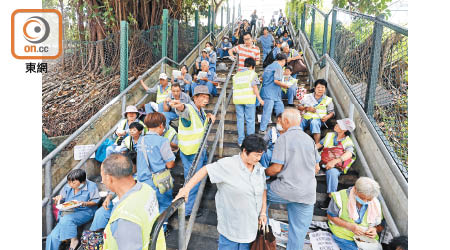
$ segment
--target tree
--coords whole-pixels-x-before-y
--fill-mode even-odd
[[[390,15],[390,11],[387,9],[388,5],[386,5],[392,1],[393,0],[369,0],[371,1],[363,0],[333,0],[333,5],[338,7],[347,9],[352,11],[356,11],[362,13],[372,15],[376,15],[383,14]]]

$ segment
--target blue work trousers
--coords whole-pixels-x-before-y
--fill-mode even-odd
[[[338,237],[333,234],[332,236],[333,240],[334,240],[341,250],[358,250],[358,248],[355,242],[353,241],[343,239]]]
[[[314,205],[292,202],[284,199],[279,196],[270,189],[270,183],[267,187],[267,212],[271,203],[286,204],[288,213],[288,222],[289,226],[288,231],[288,237],[287,250],[299,250],[303,249],[304,241],[313,217]]]
[[[339,179],[338,179],[342,172],[342,171],[336,168],[332,168],[328,170],[326,170],[326,174],[327,192],[329,194],[337,191]]]
[[[174,120],[179,118],[179,117],[175,112],[171,111],[169,112],[163,112],[164,117],[165,115],[166,121],[166,128],[170,125],[170,121]]]
[[[226,56],[229,56],[228,50],[225,50],[221,48],[216,49],[218,50],[219,59],[220,58],[222,58]]]
[[[198,184],[194,186],[191,190],[189,194],[188,200],[185,205],[185,212],[186,216],[190,215],[192,211],[193,206],[195,202],[196,196],[197,195],[200,184],[199,182]],[[196,154],[189,155],[185,155],[180,149],[180,157],[182,161],[184,169],[184,178],[186,179],[187,175],[196,155]],[[198,162],[197,169],[196,167],[195,173],[207,163],[207,158],[206,149],[202,154]]]
[[[309,127],[312,134],[320,134],[321,132],[322,121],[319,119],[302,119],[301,124],[302,125],[300,125],[303,131],[305,131],[305,129]]]
[[[220,234],[218,242],[218,250],[250,250],[250,243],[240,243],[232,241],[228,239],[224,236],[221,234]]]
[[[261,165],[265,168],[268,168],[270,166],[272,155],[272,151],[271,149],[267,149],[263,154],[261,157],[260,161]]]
[[[77,227],[86,223],[91,219],[92,219],[93,215],[90,211],[76,211],[76,212],[62,216],[63,217],[59,216],[59,220],[56,226],[48,236],[46,240],[46,250],[58,250],[60,245],[61,241],[77,237]]]
[[[206,84],[205,84],[208,88],[209,93],[214,96],[217,96],[217,90],[215,85],[210,82],[206,82]],[[194,83],[194,81],[191,85],[191,89],[192,93],[193,96],[193,92],[196,86],[200,85],[202,84]]]
[[[114,208],[113,202],[111,200],[109,204],[107,210],[102,206],[96,210],[93,221],[92,220],[91,226],[89,230],[91,231],[95,231],[106,228],[106,226],[112,213],[112,211]]]
[[[263,112],[261,120],[260,129],[260,131],[266,131],[268,125],[271,119],[273,109],[275,109],[276,116],[277,115],[283,112],[284,112],[284,105],[282,101],[280,100],[263,99],[264,101]]]
[[[294,99],[296,95],[297,91],[298,88],[296,84],[293,85],[286,90],[288,91],[284,92],[282,89],[282,98],[287,98],[288,100],[288,104],[293,104]]]
[[[151,103],[148,103],[144,105],[145,111],[146,114],[153,113],[155,111],[150,104]],[[163,102],[162,102],[158,104],[158,112],[163,112]]]
[[[246,135],[254,134],[255,132],[255,125],[256,105],[254,104],[237,104],[235,105],[236,111],[237,125],[238,133],[238,144],[241,145],[245,137],[244,130],[244,121],[246,124],[246,131],[247,131]]]

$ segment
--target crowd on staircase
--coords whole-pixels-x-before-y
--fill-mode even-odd
[[[190,75],[188,65],[182,65],[179,70],[174,70],[171,77],[161,72],[159,82],[152,87],[141,81],[142,88],[149,94],[156,93],[156,99],[139,107],[128,105],[115,132],[115,141],[104,149],[101,170],[102,182],[110,190],[99,208],[100,196],[96,184],[86,179],[86,173],[80,169],[71,171],[68,176],[68,183],[54,199],[56,203],[75,200],[81,205],[69,211],[59,212],[57,225],[47,238],[46,249],[57,250],[61,241],[70,240],[70,249],[75,249],[81,243],[77,236],[77,227],[93,220],[90,229],[84,232],[81,241],[83,246],[103,244],[103,249],[147,249],[152,226],[157,217],[175,200],[183,197],[186,201],[185,215],[190,217],[201,180],[206,176],[217,185],[216,204],[219,237],[218,241],[219,249],[249,249],[257,234],[258,228],[267,224],[269,207],[273,203],[285,204],[288,212],[289,232],[287,250],[301,250],[311,222],[316,201],[316,175],[323,172],[326,176],[328,199],[320,206],[327,209],[328,223],[334,239],[341,249],[358,249],[354,241],[354,235],[377,239],[384,225],[380,203],[377,198],[381,190],[377,182],[367,177],[360,177],[352,187],[338,191],[339,176],[346,173],[356,159],[356,153],[350,134],[355,128],[355,124],[349,117],[337,120],[333,130],[322,136],[324,128],[332,125],[330,121],[335,115],[332,98],[326,95],[328,84],[323,78],[313,82],[314,88],[306,95],[304,87],[298,87],[298,74],[306,71],[302,53],[296,50],[287,28],[288,22],[281,12],[277,22],[274,15],[268,27],[262,28],[261,35],[257,34],[256,9],[250,22],[246,20],[237,23],[231,39],[225,35],[216,48],[211,41],[202,49]],[[213,114],[205,112],[205,108],[218,94],[220,81],[216,73],[225,60],[237,61],[237,70],[232,79],[233,102],[236,111],[239,154],[206,165],[208,156],[206,150],[197,155],[208,124],[213,124],[216,118]],[[177,158],[181,158],[186,179],[196,158],[198,162],[194,174],[174,198],[171,171]],[[166,249],[165,240],[168,230],[166,224],[157,241],[157,250]],[[255,72],[258,66],[264,66],[264,72]],[[257,120],[257,113],[262,111],[261,120]],[[273,113],[277,119],[272,123]],[[256,44],[261,44],[262,52]]]

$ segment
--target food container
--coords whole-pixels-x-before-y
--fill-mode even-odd
[[[55,207],[61,211],[65,211],[81,206],[82,202],[80,202],[75,200],[71,200],[73,201],[68,201],[61,204],[59,204]]]
[[[382,247],[380,243],[374,239],[370,238],[366,236],[358,236],[356,235],[353,237],[356,244],[360,250],[382,250]]]

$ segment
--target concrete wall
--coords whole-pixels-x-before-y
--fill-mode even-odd
[[[360,112],[355,107],[353,115],[353,119],[356,125],[356,129],[353,133],[357,139],[362,152],[376,181],[380,184],[382,195],[391,214],[401,234],[408,235],[408,197],[402,189],[398,181],[392,171],[389,165],[389,159],[385,158],[381,151],[381,147],[386,147],[383,145],[379,145],[369,131],[369,125],[365,121],[366,113]],[[334,71],[333,67],[328,67],[328,77],[326,67],[321,69],[317,64],[313,68],[313,75],[314,79],[322,78],[328,80],[328,86],[336,96],[335,104],[339,103],[343,110],[344,114],[337,114],[341,117],[349,117],[349,108],[351,101],[349,95],[344,87],[344,83],[338,77],[338,73]],[[300,42],[304,51],[305,58],[311,66],[316,60],[303,35],[300,35]],[[362,176],[367,176],[359,161],[357,161],[354,166]],[[331,63],[327,60],[327,64]]]

